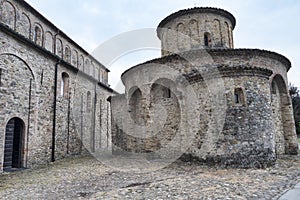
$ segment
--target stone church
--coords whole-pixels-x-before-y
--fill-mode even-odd
[[[260,168],[273,165],[278,155],[283,154],[297,154],[298,150],[292,108],[291,99],[289,95],[287,73],[291,67],[290,61],[285,57],[277,53],[258,49],[234,49],[233,33],[236,23],[234,16],[225,10],[213,8],[195,8],[181,10],[168,16],[159,23],[157,30],[157,36],[161,41],[162,57],[135,66],[127,70],[122,74],[121,79],[125,86],[125,93],[111,97],[112,118],[112,133],[113,151],[117,153],[141,153],[163,159],[174,158],[180,158],[184,160],[194,160],[211,164],[218,164],[224,166]]]
[[[33,168],[65,157],[96,152],[103,150],[117,154],[121,152],[143,154],[164,158],[172,157],[186,159],[195,159],[209,163],[243,167],[260,167],[273,164],[279,154],[297,154],[298,149],[290,97],[287,86],[287,72],[291,66],[290,61],[282,55],[272,52],[255,49],[234,49],[233,37],[232,33],[236,22],[234,17],[226,11],[214,8],[194,8],[177,12],[165,18],[158,26],[157,34],[162,43],[162,57],[133,67],[124,72],[121,78],[125,86],[125,94],[117,94],[108,84],[108,74],[109,70],[36,10],[23,0],[0,0],[0,171],[8,171],[18,168]]]
[[[104,66],[58,28],[23,0],[0,0],[0,135],[0,171],[18,168],[31,168],[69,156],[86,153],[88,148],[91,152],[110,148],[111,135],[110,131],[110,105],[106,98],[116,93],[108,86],[108,69]]]

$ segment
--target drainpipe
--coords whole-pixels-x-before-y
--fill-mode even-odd
[[[26,156],[26,162],[25,166],[28,167],[28,156],[29,150],[28,152],[29,146],[29,137],[30,125],[30,121],[31,117],[30,119],[31,105],[31,101],[32,85],[32,79],[30,79],[29,95],[28,110],[28,118],[27,125],[28,123],[27,128],[27,135],[26,142],[27,140],[26,147],[26,151],[27,149]]]
[[[68,105],[67,120],[67,154],[69,154],[69,148],[70,132],[70,104],[71,94],[71,90],[68,95]]]
[[[57,63],[55,65],[54,83],[54,91],[53,108],[53,119],[52,136],[52,149],[51,158],[51,162],[54,162],[55,160],[55,143],[56,127],[56,109],[57,93],[57,82],[58,76],[57,78],[58,72],[58,65],[60,64],[61,60],[59,59]]]
[[[96,84],[95,82],[94,95],[94,102],[93,117],[93,122],[92,126],[93,130],[93,140],[92,151],[95,152],[95,142],[96,126],[96,114],[97,98]]]

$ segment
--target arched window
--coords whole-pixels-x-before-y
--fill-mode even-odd
[[[237,105],[245,105],[245,98],[244,93],[242,89],[243,88],[236,88],[234,91],[234,103]]]
[[[1,1],[0,10],[0,17],[2,22],[10,28],[14,30],[15,30],[16,18],[16,8],[10,2],[6,1]]]
[[[96,71],[95,73],[96,69],[95,71],[95,66],[93,62],[91,60],[91,64],[90,75],[95,78],[96,78]]]
[[[78,62],[79,66],[79,71],[80,69],[83,73],[84,71],[84,59],[83,55],[80,55],[79,58],[79,62],[78,60],[79,64]]]
[[[92,101],[91,103],[92,100],[91,99],[91,94],[89,90],[87,93],[87,109],[86,107],[87,112],[90,112],[91,110]]]
[[[211,37],[210,33],[206,32],[205,34],[204,32],[204,44],[206,47],[210,47],[211,45]]]
[[[63,72],[62,74],[61,85],[61,96],[65,98],[68,98],[69,96],[69,75],[67,73]]]
[[[93,73],[94,78],[98,80],[99,76],[99,72],[98,68],[95,67],[94,70],[94,75]]]
[[[65,49],[65,61],[69,63],[71,63],[71,50],[69,46],[66,46]]]
[[[85,61],[84,68],[84,72],[89,75],[90,75],[90,62],[87,58]]]
[[[45,49],[46,49],[51,52],[53,52],[53,35],[52,33],[48,31],[48,32],[45,33],[45,38],[44,45]]]
[[[42,46],[42,30],[39,26],[35,26],[34,31],[34,42],[38,45]]]
[[[184,24],[183,23],[179,23],[177,26],[177,45],[179,50],[185,50],[184,42],[186,38],[189,38],[186,35],[186,29]]]
[[[62,41],[58,38],[56,38],[56,52],[55,50],[56,55],[57,55],[62,58],[63,58],[63,48]]]
[[[72,59],[71,64],[77,68],[78,66],[78,52],[75,50],[72,51],[71,61]]]
[[[104,71],[102,71],[100,81],[103,82],[104,82]]]

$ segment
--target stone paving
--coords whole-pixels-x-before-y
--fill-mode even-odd
[[[299,192],[299,188],[300,174],[300,156],[284,156],[278,160],[274,167],[265,169],[225,169],[217,167],[210,167],[194,163],[186,163],[178,161],[168,166],[158,170],[154,170],[148,169],[147,172],[138,167],[125,171],[116,170],[104,165],[100,162],[91,157],[85,157],[71,158],[55,162],[44,168],[32,170],[26,170],[9,173],[4,173],[0,175],[0,195],[1,199],[254,199],[290,199],[297,196],[291,196],[291,191]],[[134,159],[132,159],[132,167],[138,162]],[[122,157],[115,159],[122,163]]]
[[[299,200],[300,198],[300,181],[299,183],[295,185],[295,187],[288,191],[282,196],[278,199],[281,200]]]

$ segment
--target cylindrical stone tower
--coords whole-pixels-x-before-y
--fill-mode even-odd
[[[157,35],[161,41],[162,47],[162,56],[180,52],[203,48],[233,48],[233,33],[232,33],[236,23],[234,16],[230,13],[224,10],[215,8],[200,8],[197,7],[193,8],[179,11],[170,15],[160,22],[157,29]]]
[[[176,157],[189,161],[194,160],[211,164],[246,168],[250,167],[259,168],[273,165],[276,160],[276,156],[282,154],[298,154],[298,149],[291,101],[288,91],[287,71],[292,67],[290,61],[285,57],[277,53],[258,49],[233,49],[233,33],[236,22],[232,14],[222,9],[210,8],[193,8],[179,11],[166,17],[158,26],[157,33],[162,45],[162,57],[135,66],[125,71],[121,77],[125,87],[125,95],[117,97],[112,97],[112,114],[115,118],[112,137],[116,152],[122,149],[128,152],[151,154],[158,158],[168,159]],[[132,137],[133,133],[145,133],[151,137],[142,138]]]

